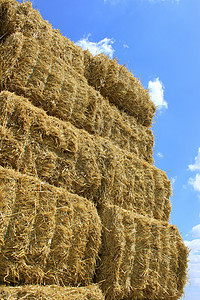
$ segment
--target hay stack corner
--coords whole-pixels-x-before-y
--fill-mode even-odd
[[[176,226],[169,223],[171,208],[171,185],[166,173],[155,167],[153,157],[154,136],[152,130],[152,123],[155,112],[155,107],[148,92],[134,76],[124,67],[102,54],[95,56],[77,46],[52,27],[28,1],[21,3],[15,0],[0,0],[0,135],[1,139],[0,160],[0,299],[7,299],[97,299],[152,299],[171,299],[176,300],[182,297],[187,279],[188,250]]]

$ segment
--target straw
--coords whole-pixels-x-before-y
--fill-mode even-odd
[[[53,284],[74,286],[91,284],[95,269],[96,261],[101,240],[101,223],[95,207],[92,203],[85,199],[73,194],[68,193],[65,189],[60,189],[43,182],[33,177],[21,174],[5,168],[0,167],[1,197],[1,209],[0,264],[0,283],[5,282],[9,284]]]
[[[0,96],[0,104],[1,110],[0,115],[1,123],[2,155],[0,159],[1,165],[10,167],[23,173],[33,175],[54,185],[66,188],[70,191],[93,201],[98,204],[106,203],[118,205],[138,213],[155,217],[156,219],[168,220],[170,212],[170,202],[169,198],[171,191],[170,183],[165,173],[144,161],[137,158],[137,156],[116,146],[110,141],[101,137],[90,135],[85,131],[78,129],[69,123],[60,120],[54,117],[50,117],[42,110],[33,106],[25,98],[19,97],[14,94],[7,92],[2,92]],[[145,167],[152,175],[154,189],[147,194],[149,187],[149,180],[144,174]],[[167,195],[161,208],[156,204],[163,199],[158,198],[158,190],[168,194]],[[157,190],[155,173],[159,175],[161,184]]]
[[[176,227],[165,222],[163,222],[137,214],[132,213],[117,206],[104,206],[99,211],[102,221],[103,226],[102,245],[99,264],[97,271],[96,281],[100,283],[103,291],[107,299],[179,299],[183,294],[183,288],[187,278],[187,263],[188,251]]]
[[[65,121],[69,121],[79,128],[83,128],[92,134],[97,134],[103,137],[111,139],[116,145],[120,147],[136,154],[141,158],[153,164],[153,151],[154,139],[151,129],[137,123],[133,117],[129,117],[123,112],[112,105],[88,84],[85,78],[76,72],[71,66],[66,64],[61,58],[54,55],[50,47],[41,46],[35,39],[24,36],[21,32],[17,32],[8,36],[0,48],[0,55],[4,58],[1,62],[0,67],[2,75],[0,82],[1,89],[5,89],[27,97],[31,100],[33,104],[44,109],[49,114],[60,118]]]
[[[39,46],[45,46],[46,50],[50,50],[54,55],[56,52],[57,58],[62,58],[64,62],[71,65],[74,69],[87,78],[89,85],[100,91],[104,98],[108,97],[109,101],[136,118],[139,123],[146,126],[151,126],[152,121],[155,111],[155,107],[150,98],[148,91],[142,87],[141,83],[124,66],[120,66],[116,60],[111,60],[104,55],[101,55],[94,57],[86,51],[84,52],[80,47],[76,46],[67,39],[62,37],[58,30],[53,30],[51,25],[46,21],[43,20],[38,11],[34,10],[30,2],[25,2],[21,4],[13,0],[1,0],[0,5],[0,18],[2,19],[1,24],[0,36],[3,36],[3,40],[10,34],[16,32],[22,32],[27,37],[31,37],[32,40],[36,41]]]
[[[53,285],[49,286],[29,285],[23,286],[9,287],[4,286],[0,286],[0,299],[5,300],[9,299],[16,300],[28,299],[43,300],[89,300],[93,299],[98,300],[103,300],[104,298],[101,291],[97,285],[92,285],[84,287],[64,287]]]

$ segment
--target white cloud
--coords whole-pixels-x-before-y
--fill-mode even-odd
[[[157,155],[159,158],[163,158],[165,156],[160,152],[158,152]]]
[[[193,178],[190,177],[188,181],[189,184],[192,185],[195,191],[200,192],[200,174],[195,174],[197,175]]]
[[[177,176],[173,177],[170,178],[172,188],[174,188],[175,183],[177,179]]]
[[[196,286],[200,287],[200,239],[195,239],[191,241],[184,241],[186,246],[190,249],[191,249],[191,251],[189,255],[189,273],[191,284],[191,286]]]
[[[148,87],[151,99],[157,107],[159,110],[163,108],[168,108],[168,104],[167,103],[164,99],[164,88],[163,83],[158,79],[160,78],[157,78],[153,81],[150,80],[148,84]]]
[[[198,153],[198,154],[195,158],[195,163],[193,165],[189,165],[188,167],[190,171],[196,171],[200,170],[200,148],[199,146]]]
[[[101,53],[103,53],[109,57],[109,58],[113,58],[114,51],[115,51],[112,46],[112,45],[114,42],[114,40],[107,37],[98,42],[93,42],[89,41],[90,34],[86,37],[84,37],[77,42],[76,45],[77,45],[84,49],[82,50],[87,50],[93,54],[93,55],[97,55]]]
[[[190,241],[184,241],[185,244],[190,250],[191,248],[191,252],[190,252],[192,255],[197,254],[198,254],[198,255],[197,259],[199,256],[200,259],[200,239],[194,239]],[[197,258],[191,257],[194,259],[195,259]]]
[[[124,48],[129,48],[129,47],[125,42],[123,45]]]
[[[194,238],[200,238],[200,224],[197,225],[192,228],[192,234]]]

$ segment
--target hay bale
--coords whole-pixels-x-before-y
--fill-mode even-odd
[[[66,188],[71,192],[75,193],[99,204],[105,203],[118,205],[142,214],[152,216],[158,219],[168,220],[170,212],[171,206],[169,198],[171,191],[170,182],[164,172],[159,170],[146,162],[137,158],[137,156],[121,149],[108,140],[97,136],[89,135],[86,131],[77,129],[68,122],[64,122],[54,117],[50,117],[42,110],[33,106],[25,99],[8,92],[2,92],[0,96],[0,129],[2,144],[0,160],[0,164],[5,167],[7,166],[23,173],[33,175],[54,185]],[[162,200],[157,196],[157,188],[164,189],[163,198],[164,203],[159,211],[157,211],[157,205]],[[153,190],[149,185],[149,178],[145,174],[144,168],[148,170],[150,178],[153,183]],[[155,172],[160,178],[160,187],[156,182]]]
[[[93,299],[98,300],[103,300],[104,298],[101,291],[97,285],[92,285],[84,287],[63,287],[54,285],[50,286],[28,285],[23,286],[9,287],[4,286],[0,286],[0,296],[1,300],[8,300],[6,299],[15,300],[29,299],[44,300],[89,300]]]
[[[37,176],[41,179],[47,181],[51,184],[64,187],[72,192],[86,195],[88,192],[88,196],[96,190],[100,185],[102,176],[97,165],[94,145],[88,133],[77,129],[69,123],[62,122],[58,119],[52,117],[48,117],[44,111],[35,107],[25,99],[18,97],[13,94],[7,92],[3,92],[0,97],[1,117],[1,132],[2,148],[0,160],[0,165],[11,167],[23,173]]]
[[[21,174],[5,168],[0,167],[1,199],[0,248],[0,282],[19,284],[53,284],[74,286],[91,284],[95,268],[96,260],[101,240],[101,223],[96,209],[92,203],[85,199],[73,194],[71,194],[64,189],[60,189],[43,182],[33,177]]]
[[[4,38],[13,32],[20,31],[24,32],[27,36],[31,36],[36,38],[39,42],[44,44],[46,40],[51,40],[52,34],[52,26],[46,21],[44,21],[38,11],[33,9],[31,2],[27,1],[21,3],[17,1],[13,0],[1,0],[0,3],[0,35]]]
[[[183,286],[180,282],[185,283],[186,277],[188,251],[176,227],[165,222],[162,222],[136,214],[130,212],[116,206],[108,206],[103,208],[99,211],[102,221],[103,226],[102,241],[102,247],[100,255],[100,262],[97,271],[97,282],[99,282],[107,300],[108,299],[179,299],[183,293]]]
[[[82,75],[85,74],[90,85],[91,85],[101,92],[103,96],[108,98],[114,104],[136,118],[138,122],[146,126],[150,126],[155,111],[155,107],[149,96],[148,91],[143,88],[141,84],[125,67],[121,66],[114,60],[109,60],[106,56],[102,55],[94,57],[87,52],[83,52],[80,47],[76,46],[66,38],[63,38],[58,30],[53,30],[50,24],[46,21],[44,21],[38,11],[34,10],[30,2],[25,2],[21,4],[13,0],[0,0],[0,12],[1,26],[0,34],[3,38],[3,40],[10,34],[16,32],[22,32],[27,37],[31,37],[41,46],[45,46],[46,50],[51,52],[56,55],[57,58],[62,58],[64,62],[70,65],[78,72]]]
[[[16,94],[28,97],[35,106],[41,107],[51,115],[56,116],[62,120],[69,121],[77,127],[86,129],[89,133],[98,135],[110,139],[118,146],[136,154],[142,159],[146,159],[149,163],[153,163],[153,150],[154,140],[152,130],[137,123],[133,117],[128,117],[126,113],[120,111],[101,96],[99,92],[95,91],[92,87],[88,86],[86,79],[75,71],[60,58],[52,54],[50,47],[46,47],[39,45],[37,40],[23,35],[22,33],[17,32],[7,37],[0,49],[0,55],[5,58],[1,62],[0,67],[2,76],[0,82],[1,89],[6,89],[15,92]]]
[[[142,86],[139,80],[134,77],[132,73],[130,73],[126,67],[121,65],[114,59],[109,59],[105,54],[100,54],[94,57],[87,51],[85,54],[85,76],[88,80],[89,85],[93,86],[97,90],[104,96],[102,97],[108,98],[111,103],[113,103],[121,109],[125,111],[130,115],[136,118],[137,122],[145,126],[151,126],[152,121],[155,111],[155,106],[151,100],[148,91],[144,88]]]
[[[62,59],[68,64],[72,66],[78,72],[83,75],[84,73],[84,55],[83,50],[67,38],[61,35],[61,33],[57,30],[53,29],[49,22],[44,20],[38,11],[32,8],[32,3],[28,1],[21,3],[15,0],[0,0],[0,36],[2,37],[1,41],[4,41],[8,35],[17,32],[23,33],[26,37],[30,37],[37,41],[40,46],[44,46],[49,49],[50,49],[53,54]]]

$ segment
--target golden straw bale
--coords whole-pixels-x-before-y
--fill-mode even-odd
[[[37,10],[32,9],[32,4],[28,1],[21,3],[17,1],[13,0],[0,0],[0,35],[3,39],[8,35],[14,32],[21,31],[27,36],[33,37],[41,43],[45,44],[46,40],[51,40],[52,34],[52,26],[48,22],[43,20],[40,14]]]
[[[0,164],[14,169],[24,173],[36,176],[56,186],[65,187],[71,192],[75,193],[99,204],[105,203],[118,205],[144,215],[152,216],[158,219],[168,220],[170,212],[170,202],[169,198],[171,191],[170,182],[164,172],[156,168],[127,151],[122,150],[110,141],[101,137],[90,135],[85,131],[76,128],[68,122],[64,122],[54,117],[47,116],[43,110],[35,107],[25,99],[9,92],[2,92],[0,95],[0,128],[2,149],[2,153],[0,157]],[[158,212],[156,205],[157,198],[157,193],[154,173],[159,173],[161,180],[161,187],[167,192],[167,197],[163,199],[164,203]],[[149,178],[145,177],[144,172],[145,168],[149,170],[150,175],[153,180],[153,191],[149,185]]]
[[[136,154],[142,159],[146,159],[149,163],[153,163],[153,151],[154,139],[152,130],[137,123],[135,119],[120,111],[113,105],[112,105],[97,92],[92,87],[88,86],[86,79],[75,71],[60,58],[52,54],[52,50],[48,47],[40,46],[34,38],[25,37],[20,31],[8,36],[0,48],[0,54],[5,58],[1,62],[0,67],[2,75],[0,82],[1,89],[6,89],[29,98],[35,106],[41,107],[51,115],[56,116],[62,120],[69,121],[77,127],[86,129],[90,134],[97,134],[103,137],[111,139],[113,143],[120,147]]]
[[[84,75],[87,79],[89,84],[101,93],[105,97],[120,108],[136,118],[138,122],[146,126],[150,126],[155,112],[155,107],[150,98],[148,91],[142,87],[141,83],[125,67],[118,64],[116,60],[111,60],[103,54],[93,57],[88,51],[84,51],[66,38],[63,37],[58,30],[54,30],[48,22],[43,20],[39,12],[33,9],[31,3],[26,1],[22,4],[13,0],[0,0],[0,11],[1,25],[0,36],[3,36],[2,42],[11,33],[21,32],[27,37],[33,39],[40,46],[45,46],[46,49],[55,55],[74,68],[79,74]]]
[[[0,35],[6,37],[7,35],[20,30],[26,37],[32,37],[37,40],[39,44],[50,45],[50,49],[55,53],[73,66],[80,73],[85,75],[92,86],[101,91],[102,94],[121,108],[127,111],[132,115],[136,116],[139,122],[149,126],[155,110],[154,104],[150,101],[148,93],[141,85],[139,81],[124,67],[119,65],[115,60],[109,60],[106,56],[102,55],[94,57],[86,51],[84,52],[67,39],[62,37],[58,30],[53,30],[50,24],[46,21],[44,21],[38,11],[34,10],[30,2],[25,2],[21,4],[13,0],[0,0],[0,8],[1,26]]]
[[[74,70],[78,73],[82,75],[84,75],[84,68],[85,70],[84,62],[84,53],[82,49],[74,44],[74,43],[67,38],[63,36],[62,35],[59,30],[57,30],[53,29],[52,39],[51,44],[51,50],[53,55],[62,59],[64,63],[70,66],[72,66]]]
[[[95,156],[95,147],[88,133],[77,129],[69,123],[62,122],[58,119],[52,117],[48,117],[44,111],[35,107],[25,99],[18,97],[13,94],[6,92],[1,92],[0,103],[1,111],[0,115],[1,123],[1,138],[2,150],[0,160],[0,165],[11,167],[23,173],[28,173],[57,186],[62,186],[73,192],[90,196],[100,186],[102,175],[97,165],[97,160]]]
[[[151,126],[152,121],[155,111],[155,106],[151,100],[148,91],[144,88],[142,86],[139,80],[134,77],[132,73],[130,73],[126,67],[118,64],[118,63],[115,59],[111,60],[105,54],[100,54],[94,57],[87,52],[84,53],[86,57],[85,62],[85,76],[88,80],[89,85],[93,86],[97,90],[104,96],[102,97],[108,98],[111,103],[113,103],[121,109],[127,112],[129,115],[134,116],[139,123],[145,126]]]
[[[83,50],[67,38],[61,35],[61,33],[57,30],[53,29],[51,25],[46,21],[42,17],[39,12],[32,7],[32,3],[28,1],[21,3],[15,0],[0,0],[0,35],[3,41],[10,33],[19,32],[23,33],[26,37],[30,37],[37,41],[38,44],[50,49],[52,53],[58,57],[62,58],[66,63],[72,66],[78,72],[83,75],[84,73],[84,54]]]
[[[12,287],[0,286],[0,299],[3,300],[8,300],[6,299],[15,300],[29,299],[42,300],[89,300],[93,299],[98,300],[103,300],[104,297],[101,291],[97,285],[92,285],[84,287],[63,287],[55,285],[48,286],[30,285],[26,285],[22,286],[18,286]]]
[[[0,200],[1,198],[0,205],[0,250],[4,243],[4,237],[7,231],[7,230],[9,223],[10,216],[12,213],[12,208],[15,201],[16,195],[16,182],[14,178],[8,174],[7,173],[3,173],[1,174],[0,183]]]
[[[188,251],[176,227],[165,222],[158,221],[152,218],[148,218],[123,209],[117,206],[104,206],[99,211],[103,225],[102,242],[99,265],[97,269],[96,281],[100,283],[102,289],[106,299],[179,299],[183,293],[183,289],[186,279],[187,263]]]
[[[95,268],[96,260],[101,240],[101,223],[95,207],[91,202],[74,194],[71,194],[64,189],[60,189],[43,182],[33,177],[21,174],[12,170],[0,167],[1,201],[0,268],[0,282],[19,284],[53,284],[74,286],[91,284]]]

